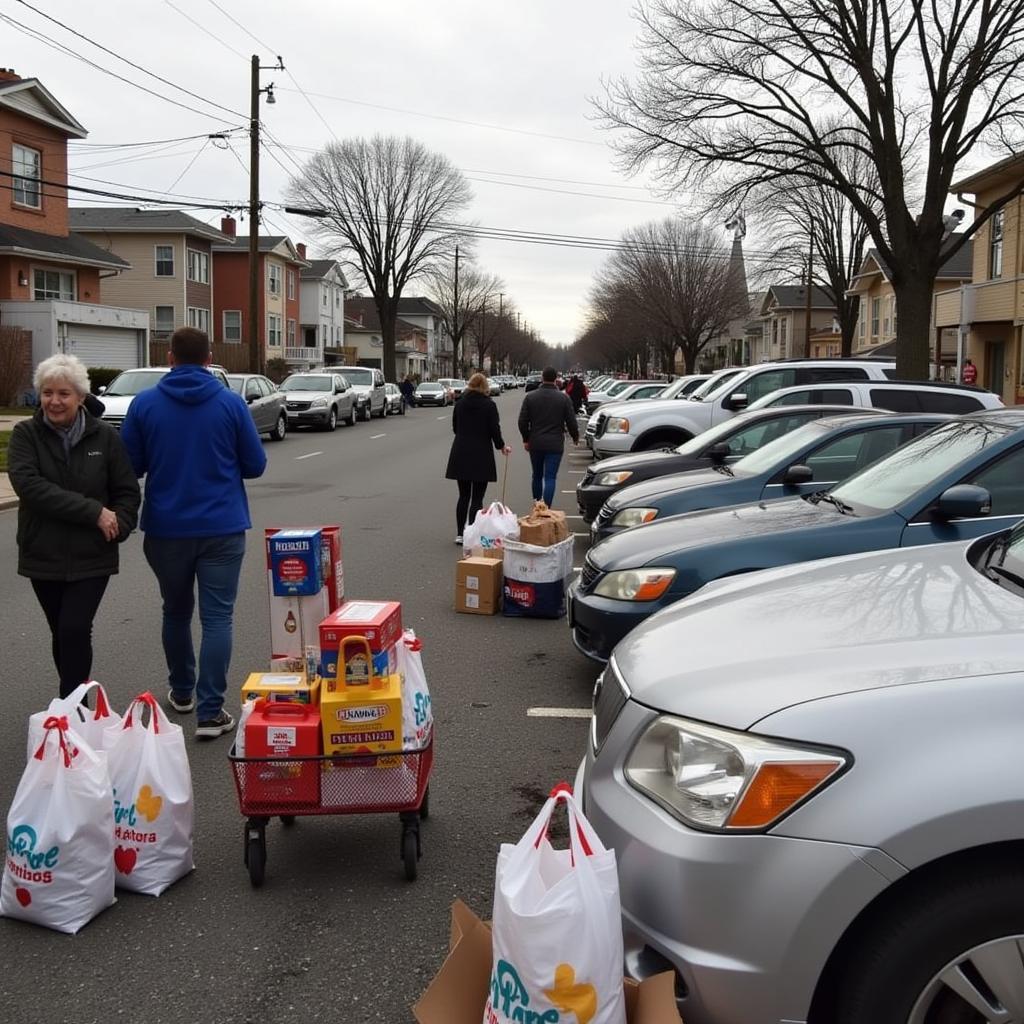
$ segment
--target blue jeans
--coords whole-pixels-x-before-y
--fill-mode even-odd
[[[177,697],[184,699],[195,693],[197,700],[197,721],[214,720],[223,706],[232,649],[232,621],[245,545],[245,533],[199,538],[159,538],[146,535],[144,539],[145,556],[157,579],[163,601],[162,637],[170,688]],[[195,603],[195,588],[197,581],[200,619],[202,634],[197,678],[191,626]]]
[[[532,468],[532,493],[534,500],[543,500],[548,506],[552,507],[557,475],[563,452],[539,452],[529,451]]]

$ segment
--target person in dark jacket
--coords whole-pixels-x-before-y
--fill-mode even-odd
[[[244,480],[261,476],[268,462],[246,402],[207,370],[212,355],[207,334],[186,326],[175,331],[171,340],[171,369],[158,384],[134,397],[122,427],[122,437],[137,476],[147,476],[141,523],[145,556],[157,579],[163,601],[162,639],[168,670],[170,708],[182,714],[197,710],[196,737],[214,738],[230,731],[236,722],[223,707],[232,647],[233,612],[245,547],[245,533],[251,526]],[[202,635],[197,672],[191,629],[197,589]]]
[[[119,571],[119,545],[136,527],[140,498],[139,484],[118,433],[89,410],[89,379],[85,366],[74,356],[59,354],[42,361],[35,371],[34,386],[41,403],[32,417],[15,424],[8,450],[8,475],[18,499],[18,574],[28,577],[50,627],[52,655],[59,678],[59,696],[64,697],[90,678],[93,658],[92,623],[111,576]]]
[[[454,437],[450,451],[445,477],[458,481],[459,495],[456,510],[457,530],[455,544],[463,544],[463,529],[471,523],[482,506],[487,483],[497,480],[494,450],[499,450],[507,457],[512,449],[505,444],[501,432],[498,408],[490,397],[486,376],[476,372],[469,380],[460,398],[454,406],[452,418]]]
[[[567,430],[575,445],[579,444],[579,427],[571,399],[556,387],[557,370],[549,366],[542,371],[542,384],[524,397],[518,419],[518,426],[526,449],[530,454],[532,469],[532,492],[534,500],[542,500],[550,507],[553,503],[558,469],[564,452],[564,436]]]
[[[398,386],[402,395],[404,408],[414,408],[415,385],[407,373]]]

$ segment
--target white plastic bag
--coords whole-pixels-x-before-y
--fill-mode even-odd
[[[578,807],[568,785],[557,787],[523,838],[516,844],[503,844],[498,857],[492,927],[493,967],[483,1024],[511,1024],[524,1019],[526,1010],[537,1020],[577,1024],[625,1024],[621,917],[615,853],[605,849]],[[546,838],[549,821],[558,801],[565,802],[569,817],[570,849],[555,850]]]
[[[397,668],[402,678],[403,747],[418,749],[425,747],[429,741],[433,722],[431,699],[421,660],[422,642],[411,628],[403,631],[402,640],[397,646]]]
[[[31,758],[41,743],[44,735],[44,722],[50,717],[66,715],[69,722],[69,728],[96,751],[105,749],[105,729],[121,724],[121,718],[110,706],[105,690],[99,682],[92,680],[81,684],[66,698],[54,698],[46,711],[31,715],[29,721],[27,759]],[[95,706],[92,710],[84,704],[85,699],[95,690]]]
[[[7,817],[7,851],[0,893],[0,914],[69,933],[77,932],[96,915],[115,902],[114,879],[113,804],[105,754],[92,750],[82,737],[69,728],[66,716],[49,716],[42,725],[43,738],[26,765]]]
[[[486,508],[479,511],[471,524],[466,525],[463,536],[464,556],[476,555],[480,553],[502,548],[506,539],[516,540],[519,536],[519,525],[517,516],[506,506],[499,502],[493,502]]]
[[[149,692],[136,697],[125,711],[122,724],[107,730],[106,738],[114,807],[113,837],[115,841],[113,855],[117,887],[156,896],[193,868],[193,798],[191,777],[182,728],[172,723]]]

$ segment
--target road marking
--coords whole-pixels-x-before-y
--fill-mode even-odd
[[[580,470],[582,471],[571,470],[567,471],[569,475],[585,475],[586,471]]]
[[[439,416],[435,419],[442,420],[449,418],[446,416]]]
[[[573,535],[575,537],[583,537],[588,538],[592,535],[588,532],[574,532]]]
[[[592,710],[588,708],[554,707],[532,707],[527,710],[527,717],[558,718],[566,718],[589,719],[592,715]]]
[[[582,515],[565,515],[566,520],[567,519],[578,519],[582,520]]]
[[[576,494],[575,490],[562,490],[561,493],[564,494]]]
[[[299,461],[323,454],[321,451],[316,451],[304,455],[295,457],[295,461]]]
[[[369,439],[378,439],[386,436],[387,435],[383,433],[375,435],[371,435]]]

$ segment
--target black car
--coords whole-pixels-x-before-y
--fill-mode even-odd
[[[812,420],[831,415],[847,415],[856,410],[844,405],[808,405],[802,406],[759,410],[740,414],[705,431],[678,447],[665,451],[630,453],[591,463],[576,490],[577,503],[583,519],[589,523],[596,519],[602,505],[617,489],[656,477],[706,468],[716,464],[731,463]],[[865,408],[862,412],[873,413],[873,409]]]
[[[542,374],[531,374],[526,377],[525,390],[527,392],[531,391],[539,387],[542,382]]]

